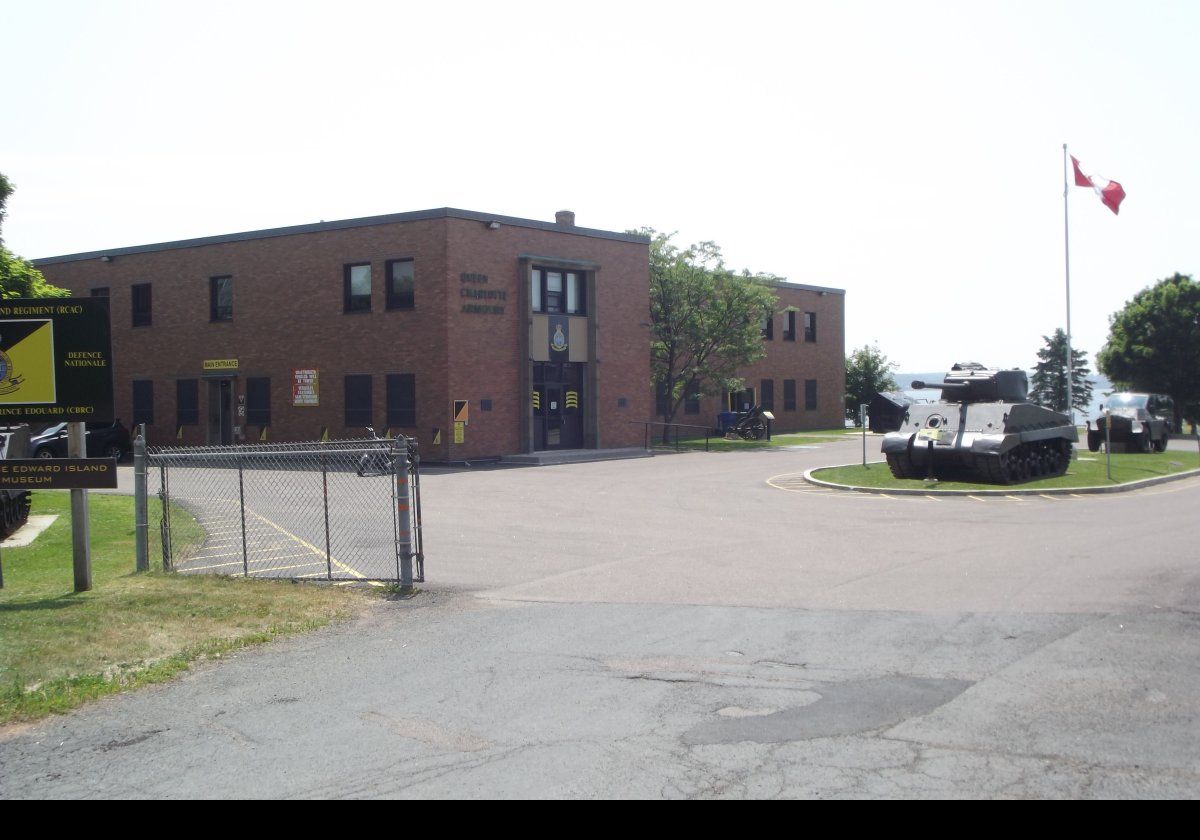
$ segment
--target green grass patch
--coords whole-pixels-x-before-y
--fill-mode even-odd
[[[834,429],[830,430],[816,430],[783,434],[774,434],[769,441],[765,438],[758,440],[727,439],[714,435],[708,439],[708,450],[714,452],[744,451],[750,449],[764,449],[803,445],[814,445],[842,439],[852,433],[845,429]],[[663,443],[660,433],[651,443],[652,447],[658,450],[705,451],[705,437],[682,437],[678,442],[672,437],[669,443]]]
[[[187,669],[192,662],[287,634],[312,629],[353,613],[363,597],[352,590],[286,581],[177,575],[159,572],[134,574],[133,498],[98,494],[89,494],[93,589],[74,594],[69,492],[35,492],[32,514],[58,514],[60,518],[29,547],[3,550],[4,589],[0,589],[0,724],[68,711],[88,700],[146,684],[162,682]],[[176,552],[202,541],[202,530],[185,511],[172,513]],[[151,510],[151,548],[158,544],[157,513]]]
[[[1001,485],[961,481],[938,481],[936,487],[943,490],[1047,489],[1111,486],[1200,468],[1200,453],[1170,451],[1162,454],[1136,454],[1116,453],[1112,455],[1112,480],[1108,478],[1104,453],[1080,453],[1078,459],[1072,461],[1066,475],[1013,485]],[[885,462],[876,462],[866,466],[856,465],[826,468],[813,471],[813,477],[825,481],[854,486],[887,489],[925,489],[923,479],[895,479]]]

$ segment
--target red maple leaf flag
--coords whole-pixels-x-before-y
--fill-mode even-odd
[[[1096,193],[1104,204],[1115,214],[1119,214],[1119,207],[1126,195],[1124,190],[1120,183],[1108,180],[1098,176],[1088,176],[1081,170],[1079,162],[1075,157],[1071,156],[1074,171],[1075,185],[1080,186],[1091,187]]]

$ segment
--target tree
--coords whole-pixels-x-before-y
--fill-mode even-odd
[[[1170,395],[1174,401],[1178,429],[1186,408],[1200,402],[1200,285],[1190,276],[1177,273],[1141,291],[1118,312],[1110,317],[1110,331],[1107,343],[1097,356],[1098,368],[1121,388]]]
[[[661,396],[663,422],[671,423],[685,399],[703,394],[713,395],[741,388],[737,370],[765,356],[761,330],[762,321],[773,314],[778,301],[770,285],[781,279],[767,274],[736,273],[725,266],[718,245],[706,241],[681,250],[671,243],[672,234],[663,234],[647,228],[633,232],[650,236],[650,313],[652,334],[651,363],[653,380]]]
[[[64,297],[70,294],[69,290],[50,285],[32,263],[14,254],[3,245],[2,235],[0,235],[0,298],[4,299],[30,297]],[[14,188],[10,181],[0,172],[0,224],[2,224],[6,211],[6,203]]]
[[[1037,352],[1038,361],[1032,378],[1030,400],[1058,412],[1067,413],[1067,371],[1066,358],[1067,336],[1061,328],[1056,330],[1053,336],[1043,336],[1046,345]],[[1088,378],[1090,372],[1085,351],[1072,347],[1071,382],[1071,400],[1073,408],[1080,411],[1086,411],[1092,401],[1092,385]]]
[[[891,371],[898,365],[889,361],[876,345],[865,345],[849,353],[845,361],[845,391],[844,400],[846,417],[854,422],[857,427],[861,424],[859,405],[869,404],[877,393],[896,390],[897,385]]]

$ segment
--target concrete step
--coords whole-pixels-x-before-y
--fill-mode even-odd
[[[653,457],[653,453],[643,448],[621,448],[619,449],[597,449],[553,450],[502,456],[500,463],[508,465],[550,465],[624,459]]]

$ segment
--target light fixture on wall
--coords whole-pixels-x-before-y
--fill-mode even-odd
[[[112,256],[107,255],[100,257],[100,261],[107,263],[112,262],[113,259]]]
[[[494,220],[487,223],[488,230],[497,230],[501,228],[501,224],[497,221]]]

